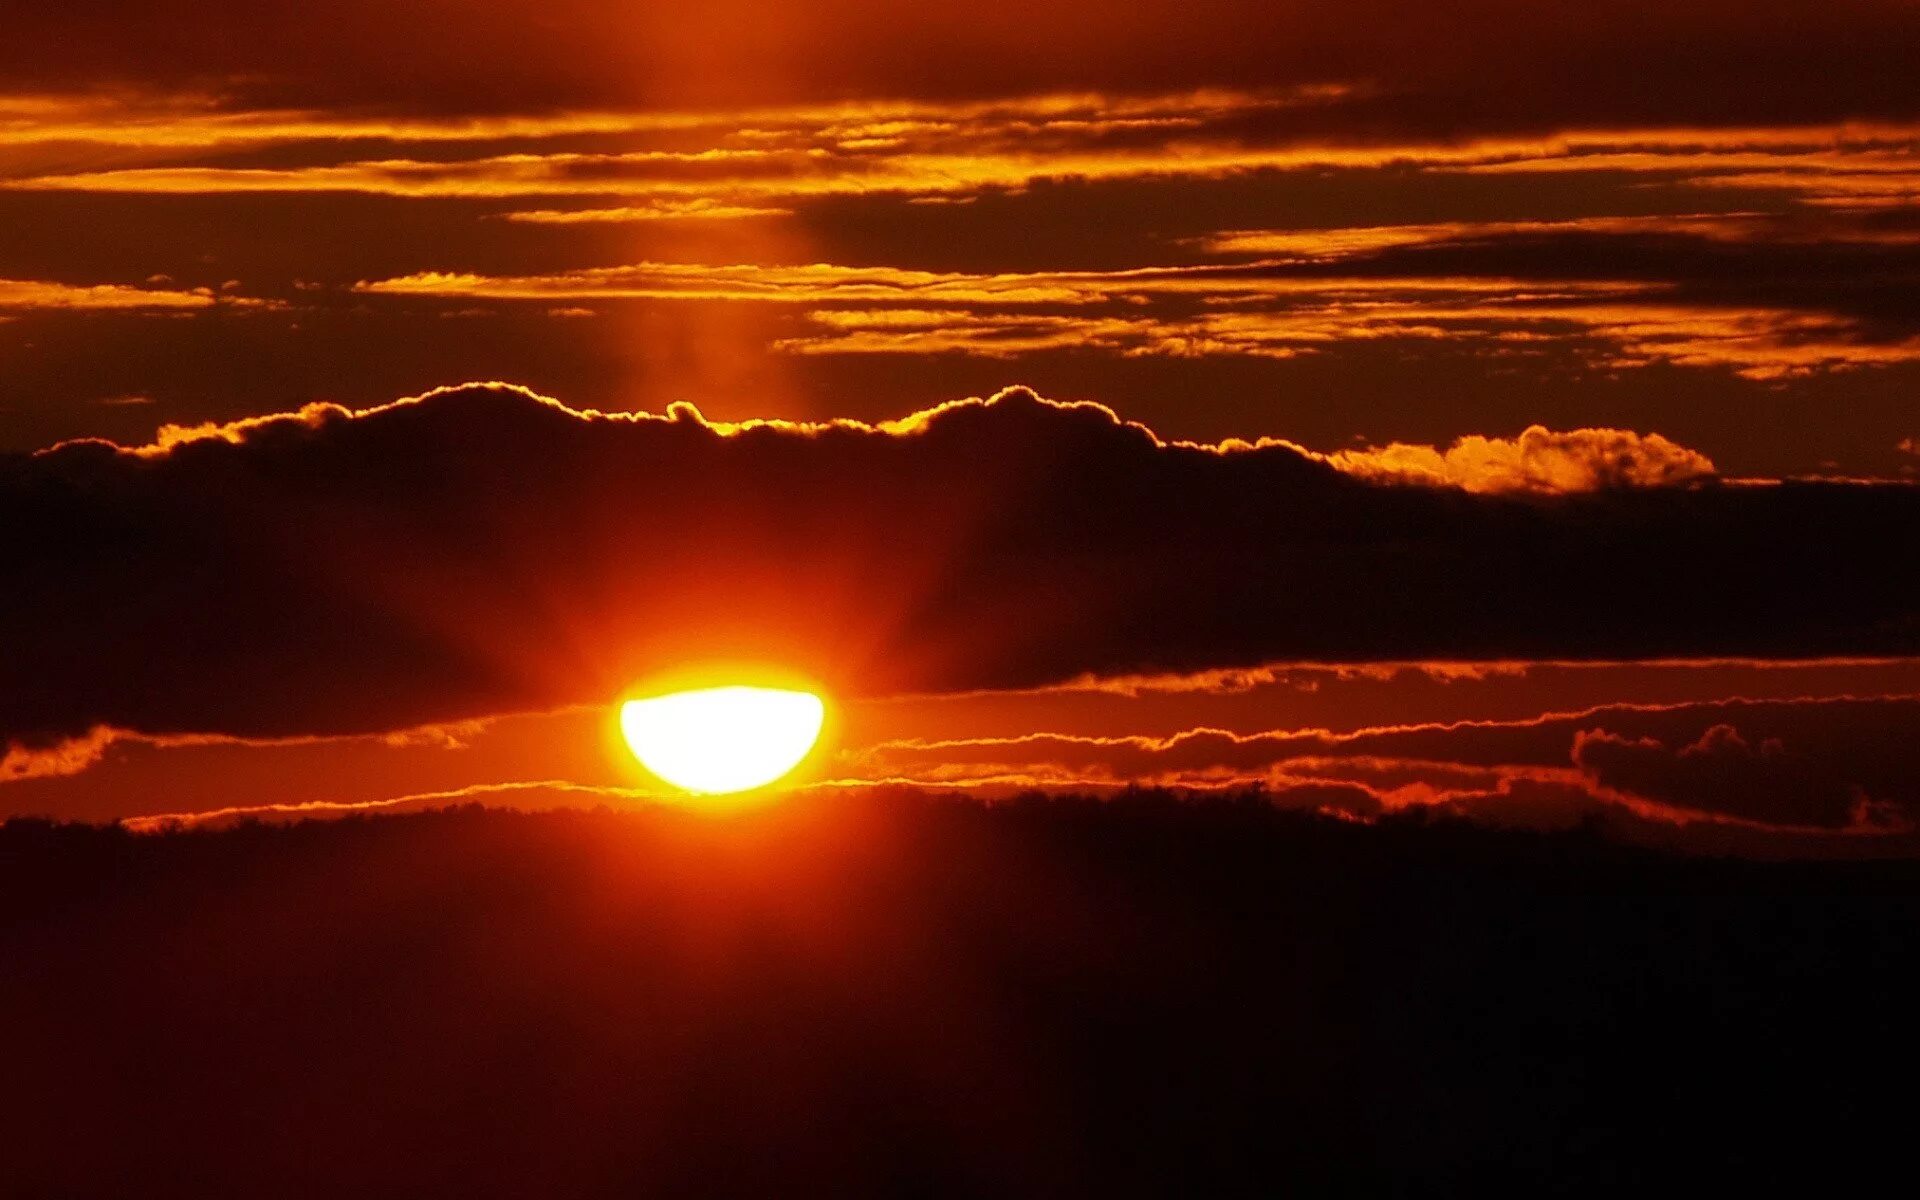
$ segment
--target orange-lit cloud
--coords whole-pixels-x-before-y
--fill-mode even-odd
[[[663,200],[640,206],[528,210],[506,213],[506,219],[522,223],[556,225],[668,220],[731,220],[790,215],[791,211],[787,208],[727,203],[709,199],[693,199],[683,201]]]
[[[1445,211],[1465,201],[1434,199],[1432,218],[1386,222],[1325,210],[1296,227],[1223,227],[1178,237],[1147,229],[1130,269],[955,268],[950,261],[1022,244],[987,224],[948,247],[944,231],[901,250],[814,261],[740,258],[581,267],[568,255],[549,268],[446,269],[412,258],[394,274],[365,276],[359,291],[418,299],[551,301],[566,314],[596,300],[768,301],[808,306],[802,327],[760,343],[777,355],[813,358],[866,354],[1000,358],[1090,351],[1126,359],[1248,359],[1276,365],[1361,346],[1378,359],[1447,350],[1594,375],[1669,365],[1723,371],[1760,384],[1920,362],[1920,315],[1899,298],[1920,238],[1901,217],[1920,179],[1920,125],[1896,119],[1605,125],[1392,134],[1366,121],[1344,126],[1332,115],[1381,102],[1379,84],[1362,79],[1274,86],[877,99],[714,108],[547,109],[475,115],[244,107],[221,95],[138,91],[22,94],[0,102],[0,191],[39,196],[248,196],[269,207],[329,195],[435,200],[456,227],[484,219],[483,242],[631,224],[716,235],[714,225],[792,228],[787,250],[807,245],[817,214],[849,205],[893,213],[992,199],[1022,203],[1071,188],[1089,212],[1130,213],[1148,190],[1221,198],[1257,183],[1282,197],[1337,176],[1358,195],[1451,194],[1464,180],[1514,189],[1482,213]],[[1517,181],[1548,177],[1581,193],[1577,213],[1555,212],[1569,202]]]
[[[0,783],[78,774],[97,763],[115,739],[115,732],[101,727],[83,736],[64,739],[42,748],[21,744],[7,744],[0,758]]]
[[[1476,436],[1461,439],[1447,449],[1398,443],[1370,450],[1338,452],[1328,457],[1333,464],[1363,477],[1460,486],[1470,491],[1566,493],[1600,488],[1673,484],[1713,476],[1714,465],[1704,456],[1656,434],[1643,436],[1629,431],[1596,429],[1555,432],[1535,425],[1513,439]]]
[[[144,287],[118,284],[77,285],[56,282],[0,278],[0,316],[9,311],[35,310],[39,311],[148,310],[161,312],[206,309],[216,307],[261,307],[267,302],[220,292],[210,288],[179,289],[161,285]]]
[[[1518,779],[1552,780],[1615,803],[1631,798],[1644,816],[1659,812],[1668,820],[1732,820],[1785,828],[1868,828],[1905,833],[1920,816],[1920,772],[1895,733],[1920,718],[1920,697],[1892,696],[1669,704],[1616,704],[1525,719],[1379,727],[1344,733],[1307,729],[1242,734],[1204,727],[1165,737],[1038,734],[1012,737],[882,743],[848,755],[845,766],[856,776],[942,784],[1018,780],[1049,787],[1149,785],[1182,787],[1281,786],[1307,781],[1363,785],[1387,804],[1430,803]]]
[[[878,193],[931,196],[1023,189],[1045,180],[1216,179],[1257,171],[1402,170],[1485,173],[1626,171],[1710,186],[1779,187],[1831,200],[1830,187],[1859,186],[1884,199],[1892,182],[1913,187],[1920,125],[1866,122],[1771,127],[1571,129],[1546,135],[1384,141],[1378,137],[1258,132],[1261,120],[1365,96],[1364,87],[1317,85],[1293,89],[1188,91],[1157,94],[1040,94],[985,101],[883,101],[731,111],[609,111],[493,117],[371,119],[314,112],[222,110],[193,97],[130,99],[123,113],[99,98],[17,97],[11,119],[0,119],[0,148],[93,143],[163,160],[89,171],[29,170],[4,185],[12,188],[126,192],[352,191],[411,196],[697,198],[715,205]],[[224,166],[189,160],[195,152],[222,145],[328,143],[350,149],[332,160],[295,166]],[[477,148],[464,158],[351,157],[351,149],[369,141]],[[586,138],[630,143],[614,150],[554,148],[553,142]]]
[[[1820,241],[1854,241],[1879,245],[1910,245],[1920,240],[1920,234],[1910,230],[1844,226],[1784,218],[1777,214],[1753,212],[1719,212],[1581,217],[1547,220],[1456,221],[1398,225],[1226,231],[1201,239],[1201,244],[1219,255],[1296,256],[1320,260],[1349,258],[1392,249],[1528,237],[1597,236],[1668,236],[1726,243]]]
[[[339,191],[445,197],[630,196],[738,206],[745,200],[876,193],[935,194],[1024,187],[1039,179],[1222,175],[1266,167],[1310,166],[1327,161],[1326,155],[1204,139],[1207,126],[1318,101],[1331,93],[1324,88],[1292,93],[1198,92],[1156,96],[1038,95],[984,103],[883,102],[741,112],[588,114],[432,121],[332,120],[321,114],[188,112],[172,122],[158,116],[130,122],[16,122],[0,128],[0,146],[92,141],[141,149],[151,158],[223,144],[276,142],[474,144],[481,152],[463,159],[355,158],[290,167],[227,167],[196,163],[123,165],[100,171],[24,173],[3,185],[14,189],[176,193]],[[676,146],[587,151],[549,148],[552,139],[615,134],[674,141]],[[503,155],[489,150],[514,141],[525,147]]]
[[[782,340],[775,347],[800,354],[960,354],[1005,358],[1043,350],[1094,349],[1130,356],[1285,358],[1320,352],[1342,343],[1403,339],[1483,344],[1495,353],[1521,355],[1546,343],[1592,339],[1594,365],[1615,369],[1657,364],[1726,369],[1747,378],[1765,380],[1832,370],[1920,361],[1920,333],[1895,340],[1872,338],[1860,324],[1846,318],[1781,309],[1692,307],[1657,299],[1569,303],[1569,294],[1606,287],[1580,281],[1525,290],[1519,281],[1488,280],[1489,288],[1463,288],[1455,281],[1399,280],[1399,288],[1415,298],[1354,301],[1340,296],[1347,283],[1335,282],[1323,303],[1303,302],[1272,311],[1207,312],[1181,317],[963,312],[911,308],[816,310],[807,316],[818,332]],[[1489,304],[1484,292],[1505,287],[1511,295]],[[1389,298],[1396,289],[1382,284],[1373,291]]]
[[[1130,356],[1288,358],[1346,342],[1400,339],[1478,343],[1499,354],[1522,355],[1546,343],[1594,343],[1585,353],[1613,370],[1656,363],[1725,368],[1755,380],[1920,360],[1920,329],[1892,338],[1845,314],[1754,304],[1689,301],[1673,284],[1596,279],[1550,279],[1392,274],[1380,277],[1290,274],[1286,260],[1264,259],[1245,263],[1134,268],[1125,270],[976,273],[922,271],[880,266],[644,263],[531,277],[432,272],[361,283],[358,290],[372,295],[520,301],[593,300],[721,300],[824,306],[806,313],[813,331],[776,341],[773,348],[796,354],[963,354],[1005,358],[1049,350],[1084,349]],[[1047,306],[1100,311],[1047,311]]]
[[[874,100],[710,110],[568,111],[522,115],[358,116],[321,110],[236,109],[216,94],[184,92],[56,93],[0,95],[0,145],[95,143],[114,146],[207,149],[289,142],[540,142],[589,135],[690,135],[745,144],[815,144],[855,150],[896,149],[911,143],[1028,137],[1081,142],[1124,132],[1177,133],[1244,116],[1336,100],[1355,91],[1352,87],[1323,85],[1273,91],[1210,89],[1139,96],[1087,93],[1047,93],[978,101]]]
[[[444,807],[458,803],[488,800],[524,809],[548,807],[583,807],[610,802],[661,800],[659,791],[640,787],[581,784],[565,780],[525,780],[492,783],[364,801],[318,801],[289,804],[267,803],[124,818],[118,824],[135,833],[152,833],[249,821],[293,820],[375,814]]]
[[[374,295],[457,297],[516,300],[625,299],[761,300],[784,303],[816,303],[826,301],[920,300],[945,303],[1070,304],[1097,301],[1091,282],[1073,274],[1041,275],[1014,273],[998,275],[919,271],[890,267],[851,267],[820,263],[792,266],[742,264],[713,266],[657,262],[528,277],[499,277],[433,272],[361,284],[357,290]]]
[[[96,766],[117,748],[175,749],[232,746],[267,748],[370,741],[391,749],[424,745],[456,750],[487,727],[488,720],[478,719],[444,724],[405,728],[353,738],[331,738],[300,735],[250,738],[214,733],[178,733],[155,735],[101,725],[79,735],[41,744],[0,741],[0,784],[77,775]]]
[[[1601,660],[1382,661],[1359,663],[1287,662],[1177,674],[1121,676],[1083,676],[1038,690],[1034,693],[1100,693],[1128,697],[1161,694],[1191,694],[1234,695],[1283,684],[1316,688],[1320,677],[1387,681],[1415,675],[1438,682],[1479,681],[1502,677],[1523,677],[1534,671],[1607,671],[1629,668],[1639,671],[1670,671],[1682,674],[1705,674],[1723,670],[1791,672],[1812,669],[1893,668],[1920,665],[1920,660],[1895,657],[1834,657],[1815,659],[1692,658],[1682,657],[1609,662]]]
[[[1502,825],[1555,829],[1598,820],[1629,836],[1698,849],[1788,852],[1820,848],[1831,837],[1893,843],[1911,834],[1920,811],[1920,776],[1889,734],[1912,723],[1920,698],[1901,695],[1603,705],[1524,718],[1367,727],[1341,733],[1318,729],[1274,730],[1247,735],[1200,727],[1164,737],[1042,734],[991,738],[892,741],[846,750],[817,789],[928,788],[995,798],[1033,789],[1103,793],[1144,785],[1207,792],[1260,787],[1274,804],[1367,821],[1406,810],[1431,810]],[[248,803],[142,816],[122,822],[137,831],[240,820],[288,820],[419,808],[474,801],[524,808],[623,806],[661,798],[643,786],[560,779],[508,779],[362,799]]]

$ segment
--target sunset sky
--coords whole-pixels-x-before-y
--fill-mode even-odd
[[[1599,824],[1635,841],[1767,855],[1913,853],[1920,833],[1920,12],[1907,0],[1411,4],[1220,0],[905,7],[871,0],[737,0],[653,6],[598,0],[264,3],[70,0],[8,14],[0,56],[0,811],[95,821],[417,808],[470,799],[513,806],[632,805],[665,794],[617,741],[614,701],[661,679],[793,678],[828,697],[827,741],[795,781],[812,790],[901,783],[980,792],[1267,785],[1282,804],[1363,820],[1419,805],[1526,828]]]

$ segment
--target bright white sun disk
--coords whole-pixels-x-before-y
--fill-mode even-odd
[[[643,766],[668,783],[698,794],[727,794],[764,786],[786,775],[804,759],[820,735],[825,715],[823,700],[808,692],[747,686],[729,686],[682,692],[625,702],[620,711],[620,725],[627,744]]]

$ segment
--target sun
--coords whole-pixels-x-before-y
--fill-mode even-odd
[[[646,769],[670,784],[696,794],[721,795],[742,792],[775,782],[798,766],[818,741],[825,718],[825,704],[819,696],[803,691],[752,686],[726,686],[679,692],[628,701],[620,709],[620,729],[632,753]]]

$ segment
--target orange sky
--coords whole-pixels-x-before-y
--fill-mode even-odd
[[[0,59],[0,543],[6,557],[0,811],[87,818],[472,795],[514,803],[629,803],[638,779],[606,746],[603,702],[673,656],[777,658],[828,680],[845,721],[813,779],[985,787],[1264,783],[1350,816],[1427,803],[1526,824],[1603,811],[1637,829],[1712,828],[1715,837],[1902,838],[1920,812],[1920,779],[1896,735],[1920,705],[1920,621],[1911,597],[1920,370],[1920,22],[1907,4],[1602,3],[1565,13],[1492,0],[1435,11],[1366,2],[1004,6],[920,12],[859,0],[725,3],[658,12],[608,0],[288,6],[77,1],[11,17]],[[667,413],[679,420],[628,427],[602,414]],[[479,379],[531,390],[434,393]]]

